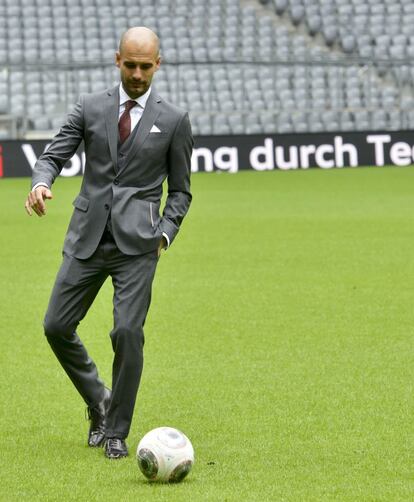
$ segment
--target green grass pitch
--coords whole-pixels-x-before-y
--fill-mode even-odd
[[[414,501],[414,168],[368,168],[357,169],[193,175],[193,204],[174,245],[161,258],[153,290],[153,301],[146,327],[145,366],[129,442],[131,457],[122,461],[107,461],[101,451],[86,447],[87,428],[82,401],[53,356],[43,336],[41,323],[61,256],[61,246],[80,179],[58,179],[46,218],[27,217],[23,207],[30,180],[0,180],[1,257],[0,270],[1,347],[1,441],[0,446],[1,500],[60,501],[237,501]],[[197,461],[189,477],[180,485],[151,485],[140,475],[134,456],[139,439],[150,429],[163,425],[180,428],[192,439]],[[109,384],[112,356],[108,334],[112,325],[111,286],[108,280],[78,332]]]

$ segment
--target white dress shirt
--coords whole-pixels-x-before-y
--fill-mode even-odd
[[[130,100],[138,102],[136,107],[135,105],[130,111],[131,123],[131,131],[135,128],[141,118],[143,113],[149,96],[151,92],[151,87],[141,96],[135,99],[130,98],[123,88],[122,82],[119,87],[119,119],[123,113],[125,109],[125,103]]]

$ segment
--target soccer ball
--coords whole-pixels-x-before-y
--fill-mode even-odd
[[[136,455],[139,467],[142,473],[151,481],[168,482],[179,482],[183,480],[190,471],[194,462],[194,451],[190,440],[181,432],[175,428],[167,427],[159,427],[148,432],[141,440],[138,446]]]

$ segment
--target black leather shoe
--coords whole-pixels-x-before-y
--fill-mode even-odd
[[[105,441],[105,456],[110,459],[117,459],[122,458],[128,456],[128,450],[126,445],[125,440],[117,438],[107,438]]]
[[[88,446],[93,447],[98,447],[102,446],[105,438],[105,430],[106,414],[108,410],[111,398],[111,393],[110,389],[105,388],[105,392],[103,400],[97,405],[93,407],[88,407],[87,410],[88,417],[90,421],[90,425],[88,437]]]

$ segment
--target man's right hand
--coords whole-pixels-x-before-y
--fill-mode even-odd
[[[45,186],[39,186],[34,190],[29,193],[25,203],[25,208],[29,216],[33,215],[32,214],[32,210],[40,217],[46,214],[46,206],[44,201],[47,199],[52,199],[53,197],[51,190]]]

